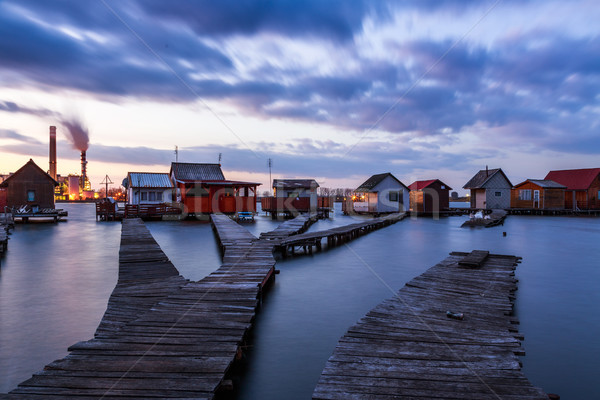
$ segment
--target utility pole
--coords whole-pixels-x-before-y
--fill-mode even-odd
[[[272,159],[270,158],[268,158],[269,177],[270,183],[270,188],[269,186],[270,192],[272,189],[272,181],[271,174],[272,164]]]
[[[178,147],[176,144],[175,148],[175,152],[174,150],[176,161],[177,163],[178,161]]]
[[[108,196],[108,185],[113,183],[110,179],[108,175],[106,175],[104,179],[101,183],[106,185],[105,194],[105,198],[109,197]]]

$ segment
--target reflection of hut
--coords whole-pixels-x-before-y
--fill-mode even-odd
[[[152,204],[171,203],[174,189],[173,184],[168,173],[145,173],[129,172],[127,179],[128,204]]]
[[[9,177],[4,180],[0,185],[5,191],[5,205],[9,207],[17,207],[26,206],[34,212],[41,209],[48,208],[53,209],[55,205],[54,198],[54,190],[58,183],[49,175],[36,165],[31,158],[26,164]]]
[[[343,211],[346,213],[354,212],[363,213],[387,213],[408,211],[409,205],[409,188],[405,185],[393,175],[389,172],[380,174],[373,175],[360,185],[355,191],[355,195],[345,203],[343,205]],[[349,207],[352,207],[350,211]]]
[[[449,191],[453,189],[438,179],[433,180],[428,180],[416,181],[409,186],[410,192],[410,208],[413,212],[422,213],[434,213],[449,209]]]
[[[565,199],[564,191],[567,187],[551,180],[543,180],[529,179],[518,184],[512,189],[511,196],[511,208],[540,209],[550,210],[553,209],[564,209]]]
[[[562,185],[566,186],[565,193],[565,208],[574,210],[581,209],[600,209],[600,168],[590,168],[586,169],[563,170],[550,171],[545,178],[547,180],[552,180]]]
[[[170,176],[176,188],[177,201],[185,206],[184,213],[193,214],[251,212],[256,212],[256,190],[260,183],[237,181],[230,181],[226,180],[221,170],[220,164],[190,163],[173,162],[171,166]]]
[[[463,187],[465,189],[470,189],[470,206],[473,208],[486,209],[505,209],[510,207],[510,200],[512,185],[510,181],[501,169],[488,169],[486,165],[486,170],[481,170],[470,179]]]

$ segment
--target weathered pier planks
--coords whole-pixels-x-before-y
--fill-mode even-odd
[[[277,246],[285,257],[289,253],[295,253],[295,247],[301,247],[307,252],[312,253],[313,245],[318,250],[322,250],[322,239],[326,238],[328,247],[330,248],[347,242],[372,231],[388,226],[401,220],[409,215],[405,213],[389,214],[383,217],[367,219],[359,222],[322,231],[305,233],[291,236],[282,240]]]
[[[518,356],[524,354],[519,341],[522,337],[516,331],[512,315],[512,293],[517,289],[514,271],[518,258],[513,256],[487,255],[476,268],[459,265],[466,258],[482,257],[483,253],[453,253],[448,258],[409,282],[393,297],[381,303],[352,326],[340,340],[324,369],[313,394],[313,399],[395,399],[399,398],[422,399],[549,399],[542,390],[531,385],[521,371]]]
[[[108,399],[179,398],[212,399],[222,388],[231,386],[226,377],[235,359],[240,356],[245,337],[252,324],[262,289],[274,273],[273,245],[286,236],[306,228],[312,219],[304,216],[284,223],[269,240],[258,240],[244,228],[225,216],[214,215],[212,219],[224,252],[222,267],[196,283],[182,278],[155,241],[141,220],[127,220],[123,222],[119,263],[119,280],[110,298],[106,312],[92,340],[77,343],[69,348],[70,355],[49,364],[41,371],[9,393],[5,398],[12,399],[104,398]]]

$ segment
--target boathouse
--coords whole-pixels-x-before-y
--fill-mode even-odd
[[[261,198],[261,207],[263,211],[268,212],[274,217],[280,214],[287,216],[295,216],[303,212],[316,213],[321,208],[329,208],[329,198],[319,198],[317,191],[319,184],[313,179],[273,179],[273,197],[265,197]]]
[[[429,214],[450,209],[449,208],[449,191],[453,189],[438,179],[434,179],[432,180],[427,180],[415,181],[409,186],[410,192],[410,208],[413,212]]]
[[[347,214],[351,212],[362,213],[371,213],[375,214],[384,213],[391,213],[408,211],[410,199],[409,196],[410,189],[393,175],[390,172],[373,175],[360,185],[355,191],[354,195],[343,203],[343,212]]]
[[[151,173],[129,172],[127,176],[127,203],[136,205],[143,204],[155,204],[168,203],[173,202],[174,186],[168,173]]]
[[[49,174],[43,171],[31,158],[26,164],[3,181],[0,185],[0,189],[4,189],[5,205],[9,207],[18,207],[27,206],[30,211],[37,212],[44,209],[54,209],[55,204],[54,199],[54,195],[55,187],[59,185]]]
[[[256,191],[260,183],[226,180],[219,164],[175,162],[171,164],[170,177],[176,189],[176,201],[183,205],[184,213],[195,215],[215,213],[232,214],[238,212],[256,212]]]
[[[565,193],[565,209],[582,210],[600,209],[600,168],[589,168],[587,169],[559,170],[551,171],[546,175],[545,179],[554,181],[566,186]]]
[[[505,209],[510,207],[511,203],[511,196],[512,184],[501,168],[493,169],[488,169],[486,165],[486,170],[481,170],[474,175],[462,188],[470,190],[470,207],[481,209]]]
[[[518,184],[512,189],[511,196],[511,208],[528,209],[557,210],[565,208],[565,197],[564,192],[567,187],[556,182],[549,180],[528,179]]]

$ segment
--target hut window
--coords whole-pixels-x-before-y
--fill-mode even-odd
[[[519,200],[531,200],[531,190],[529,189],[522,189],[524,190],[519,190]]]
[[[495,197],[500,197],[502,196],[502,192],[496,191],[495,193]]]
[[[224,188],[224,194],[226,197],[230,197],[234,195],[234,189],[232,188]]]
[[[156,201],[156,192],[149,192],[149,201]]]
[[[144,192],[146,191],[142,192],[141,193],[141,201],[147,201],[148,199],[148,192]]]
[[[389,201],[395,202],[399,201],[399,199],[398,192],[389,192]]]
[[[35,191],[33,190],[28,190],[27,193],[27,201],[31,202],[35,201]]]

